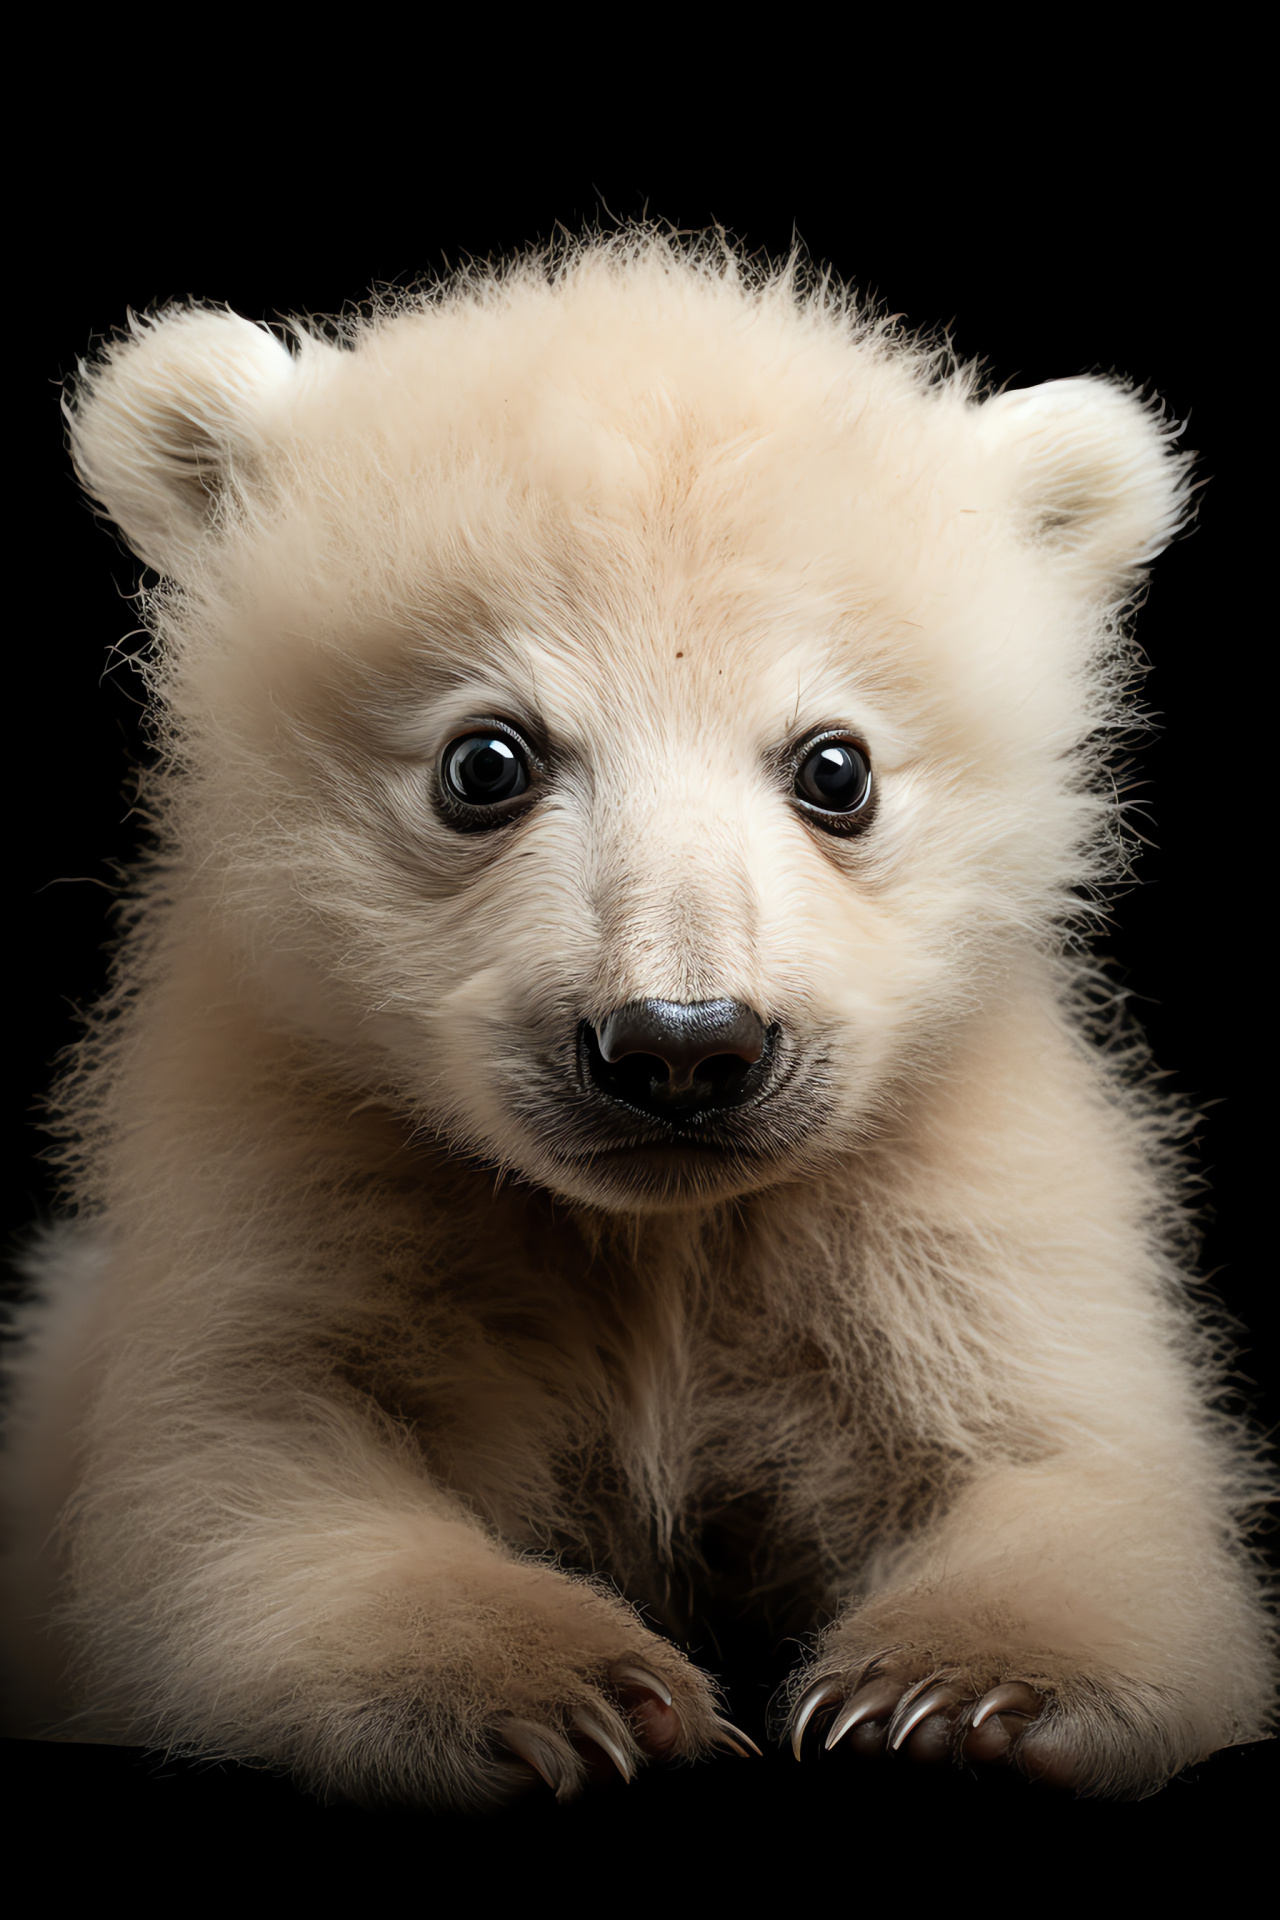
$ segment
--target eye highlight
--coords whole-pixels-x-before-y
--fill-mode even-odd
[[[793,795],[813,822],[830,832],[847,833],[863,830],[875,809],[870,759],[864,743],[842,730],[833,730],[811,737],[799,746],[793,760]]]
[[[477,728],[451,741],[443,751],[439,769],[439,786],[442,811],[450,824],[464,831],[480,831],[501,825],[520,808],[515,804],[530,796],[536,776],[536,761],[526,741],[512,728],[502,723]]]

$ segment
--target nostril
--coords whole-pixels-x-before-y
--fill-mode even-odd
[[[745,1078],[750,1069],[748,1063],[733,1055],[714,1055],[676,1071],[658,1055],[630,1053],[614,1064],[605,1063],[611,1090],[632,1103],[672,1109],[719,1103]]]
[[[632,1002],[608,1016],[597,1029],[584,1025],[583,1040],[586,1068],[597,1089],[612,1098],[658,1117],[674,1118],[738,1104],[755,1093],[767,1076],[766,1056],[770,1034],[761,1018],[743,1004],[727,1000],[693,1003],[648,1000]]]

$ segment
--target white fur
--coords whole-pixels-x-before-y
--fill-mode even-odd
[[[83,376],[71,413],[84,482],[154,568],[157,831],[111,991],[60,1094],[70,1199],[95,1237],[78,1359],[57,1287],[32,1327],[11,1455],[23,1613],[36,1632],[53,1602],[67,1676],[28,1722],[270,1760],[323,1790],[468,1803],[502,1784],[490,1737],[511,1711],[559,1739],[575,1706],[607,1715],[609,1663],[635,1660],[666,1678],[690,1755],[715,1739],[712,1687],[677,1647],[711,1515],[739,1513],[756,1590],[796,1588],[806,1619],[835,1614],[802,1678],[950,1675],[968,1698],[1010,1674],[1033,1679],[1050,1701],[1033,1737],[1093,1791],[1138,1791],[1269,1722],[1274,1670],[1246,1524],[1265,1487],[1248,1436],[1210,1408],[1219,1361],[1184,1288],[1176,1131],[1133,1047],[1104,1044],[1109,992],[1080,939],[1126,855],[1104,759],[1132,715],[1125,608],[1185,512],[1187,463],[1159,411],[1117,382],[1087,378],[983,398],[972,375],[787,270],[760,274],[727,250],[634,231],[392,303],[335,339],[298,325],[288,347],[231,315],[187,309],[147,318]],[[795,1113],[760,1163],[637,1186],[567,1149],[576,1026],[640,997],[744,1000],[809,1048]],[[514,829],[459,836],[433,810],[431,773],[447,740],[492,716],[541,730],[553,753],[547,796]],[[803,821],[776,769],[778,748],[808,728],[840,723],[869,744],[880,808],[866,836],[838,841]]]

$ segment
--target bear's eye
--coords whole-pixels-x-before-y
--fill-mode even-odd
[[[808,810],[821,817],[819,823],[844,831],[865,823],[872,794],[870,759],[863,744],[847,736],[829,734],[807,743],[801,748],[795,764],[794,794]]]
[[[496,825],[512,811],[506,804],[529,792],[532,778],[530,750],[517,733],[490,727],[470,733],[449,743],[441,759],[440,782],[445,802],[467,811],[454,816],[456,823],[471,826]],[[473,810],[484,810],[478,816]]]

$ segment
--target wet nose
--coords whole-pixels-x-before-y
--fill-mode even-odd
[[[763,1020],[747,1005],[727,999],[688,1003],[647,999],[634,1001],[611,1013],[597,1028],[585,1027],[583,1037],[588,1075],[599,1092],[630,1107],[673,1121],[741,1104],[761,1091],[770,1071],[770,1034]]]

